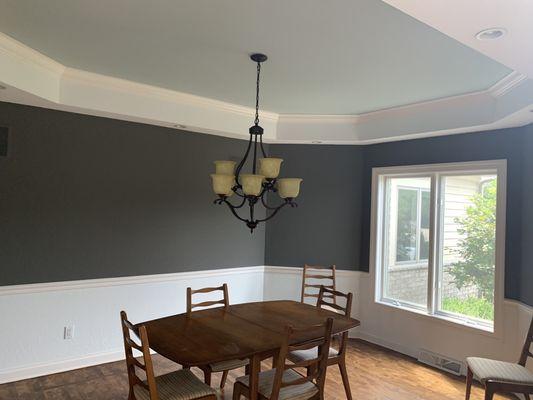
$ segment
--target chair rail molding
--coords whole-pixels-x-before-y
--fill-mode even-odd
[[[244,273],[258,273],[262,274],[264,270],[263,266],[246,266],[241,267],[236,267],[206,270],[159,274],[131,276],[78,280],[54,282],[36,283],[14,285],[0,286],[0,296],[37,293],[55,291],[60,291],[80,289],[108,287],[128,285],[183,281],[189,281],[193,279],[228,276],[231,275],[240,275]]]

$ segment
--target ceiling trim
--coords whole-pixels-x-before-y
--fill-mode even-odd
[[[243,115],[249,117],[255,117],[255,109],[250,107],[243,106],[177,91],[127,80],[89,72],[71,68],[65,68],[63,74],[63,79],[82,82],[88,85],[97,86],[105,86],[120,91],[141,96],[156,97],[160,99],[178,103],[187,104],[198,107],[216,109],[223,112],[229,112]],[[277,113],[261,111],[261,119],[267,119],[273,121],[277,121],[278,117]]]
[[[0,32],[0,52],[6,53],[13,57],[16,57],[23,61],[41,66],[51,72],[58,74],[62,74],[66,67],[60,63],[33,49],[17,41],[4,33]]]
[[[5,35],[0,33],[0,78],[7,89],[0,91],[0,100],[4,101],[163,126],[235,138],[248,139],[248,129],[253,120],[255,109],[185,93],[67,67]],[[472,131],[481,127],[489,129],[524,125],[533,122],[533,113],[528,112],[533,102],[533,81],[519,73],[513,72],[486,90],[412,104],[355,115],[311,115],[281,114],[265,111],[260,112],[261,121],[265,131],[264,142],[271,143],[365,144]]]
[[[492,96],[496,97],[500,97],[511,91],[515,87],[519,85],[523,81],[527,80],[527,76],[516,71],[513,71],[495,84],[490,88],[488,90]]]

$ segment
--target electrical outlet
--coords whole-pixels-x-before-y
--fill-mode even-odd
[[[70,326],[65,326],[64,329],[64,338],[65,340],[69,340],[73,338],[74,334],[74,326],[72,325]]]

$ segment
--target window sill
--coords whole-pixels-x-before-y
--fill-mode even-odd
[[[433,321],[445,323],[447,325],[462,329],[466,329],[474,332],[493,337],[497,336],[495,332],[494,325],[490,326],[490,325],[479,324],[467,319],[455,318],[453,316],[442,314],[431,314],[424,310],[393,303],[385,300],[376,300],[375,302],[380,305],[410,313]]]

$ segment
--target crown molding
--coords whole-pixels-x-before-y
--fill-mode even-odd
[[[248,130],[255,113],[253,108],[118,78],[67,67],[0,32],[0,78],[7,89],[0,91],[0,100],[22,104],[181,129],[197,132],[240,139],[249,139]],[[513,72],[489,88],[481,91],[378,110],[357,115],[322,115],[282,114],[266,111],[259,112],[265,132],[264,143],[337,144],[366,144],[519,126],[533,122],[533,114],[527,111],[533,104],[533,81],[518,72]]]
[[[501,97],[510,92],[514,88],[524,81],[527,80],[527,76],[516,71],[514,71],[503,78],[491,87],[488,90],[491,95],[496,98]]]
[[[255,115],[255,109],[253,108],[190,94],[132,81],[67,67],[64,69],[63,78],[85,83],[89,85],[105,87],[109,89],[118,90],[129,94],[157,98],[166,101],[210,109],[215,109],[220,111],[233,113],[245,116],[253,119]],[[279,114],[267,111],[260,111],[260,116],[262,120],[267,120],[277,122]]]
[[[60,63],[10,37],[1,32],[0,33],[0,53],[4,53],[12,57],[15,57],[24,62],[37,65],[48,70],[49,71],[60,75],[65,71],[66,67]]]

